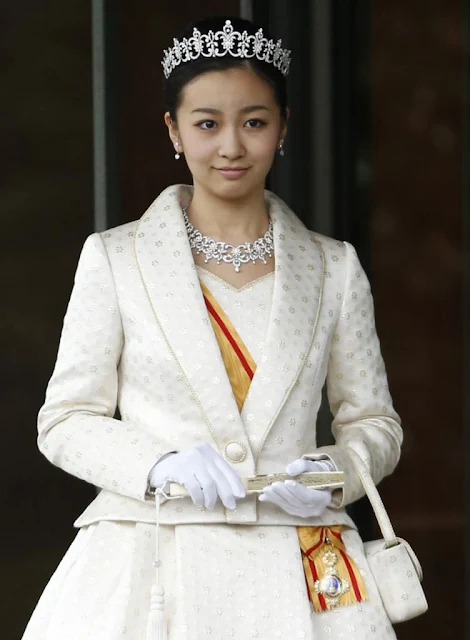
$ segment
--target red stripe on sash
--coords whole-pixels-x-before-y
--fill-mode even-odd
[[[322,529],[319,541],[313,546],[303,553],[307,556],[308,556],[320,546],[324,541],[324,529]]]
[[[221,318],[207,298],[204,296],[205,303],[209,311],[214,318],[233,348],[251,381],[253,379],[254,373],[239,347],[233,338],[228,329]]]
[[[314,562],[312,560],[308,559],[310,568],[313,578],[315,582],[319,580],[318,575]],[[321,609],[324,611],[327,610],[327,607],[324,596],[320,593],[317,594]]]
[[[341,550],[339,550],[342,557],[344,561],[348,571],[357,601],[361,602],[363,598],[362,598],[358,583],[355,576],[354,571],[349,561],[348,555]]]

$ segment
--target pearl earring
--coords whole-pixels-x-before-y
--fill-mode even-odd
[[[279,144],[278,151],[279,149],[279,154],[280,156],[284,156],[285,155],[284,146],[284,140],[281,140]]]
[[[175,156],[174,156],[176,160],[179,160],[181,156],[181,154],[179,152],[179,145],[177,142],[176,147],[176,151]]]

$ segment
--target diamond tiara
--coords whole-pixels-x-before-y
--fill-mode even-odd
[[[255,57],[259,60],[274,65],[284,76],[288,75],[291,58],[291,51],[283,48],[281,39],[274,43],[274,40],[265,38],[261,27],[254,35],[249,35],[246,30],[242,32],[235,31],[230,20],[226,20],[223,29],[215,32],[211,30],[206,34],[202,34],[195,26],[192,37],[180,40],[174,39],[174,46],[164,51],[162,63],[165,78],[169,77],[174,69],[182,63],[193,61],[202,56],[208,58],[222,57],[226,55],[248,59]]]

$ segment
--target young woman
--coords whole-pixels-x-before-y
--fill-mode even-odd
[[[360,453],[376,482],[392,472],[399,458],[402,435],[399,419],[393,408],[374,323],[373,303],[367,278],[351,245],[311,233],[277,196],[264,190],[266,177],[278,152],[282,155],[289,113],[285,85],[290,53],[251,23],[238,19],[210,19],[188,30],[163,57],[168,110],[164,116],[177,160],[183,155],[193,176],[193,186],[169,186],[138,221],[90,237],[83,248],[66,317],[56,365],[39,418],[39,448],[52,463],[102,489],[76,523],[80,531],[48,585],[25,632],[24,640],[117,640],[150,638],[150,593],[154,581],[155,543],[159,541],[160,581],[165,590],[165,630],[170,640],[232,639],[377,640],[395,637],[365,563],[361,540],[344,507],[364,494],[347,449]],[[325,379],[332,413],[335,445],[317,449],[315,425]],[[344,471],[344,488],[334,491],[309,489],[295,480],[302,471]],[[247,494],[241,478],[282,472],[293,479],[268,485],[260,495]],[[189,497],[176,500],[166,498],[170,480],[185,486]],[[156,537],[155,490],[160,512]]]

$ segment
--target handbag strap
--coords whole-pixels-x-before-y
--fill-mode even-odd
[[[373,480],[366,465],[356,451],[349,447],[346,447],[346,450],[351,459],[372,507],[387,547],[397,546],[400,542],[396,536],[391,522],[382,500]]]

